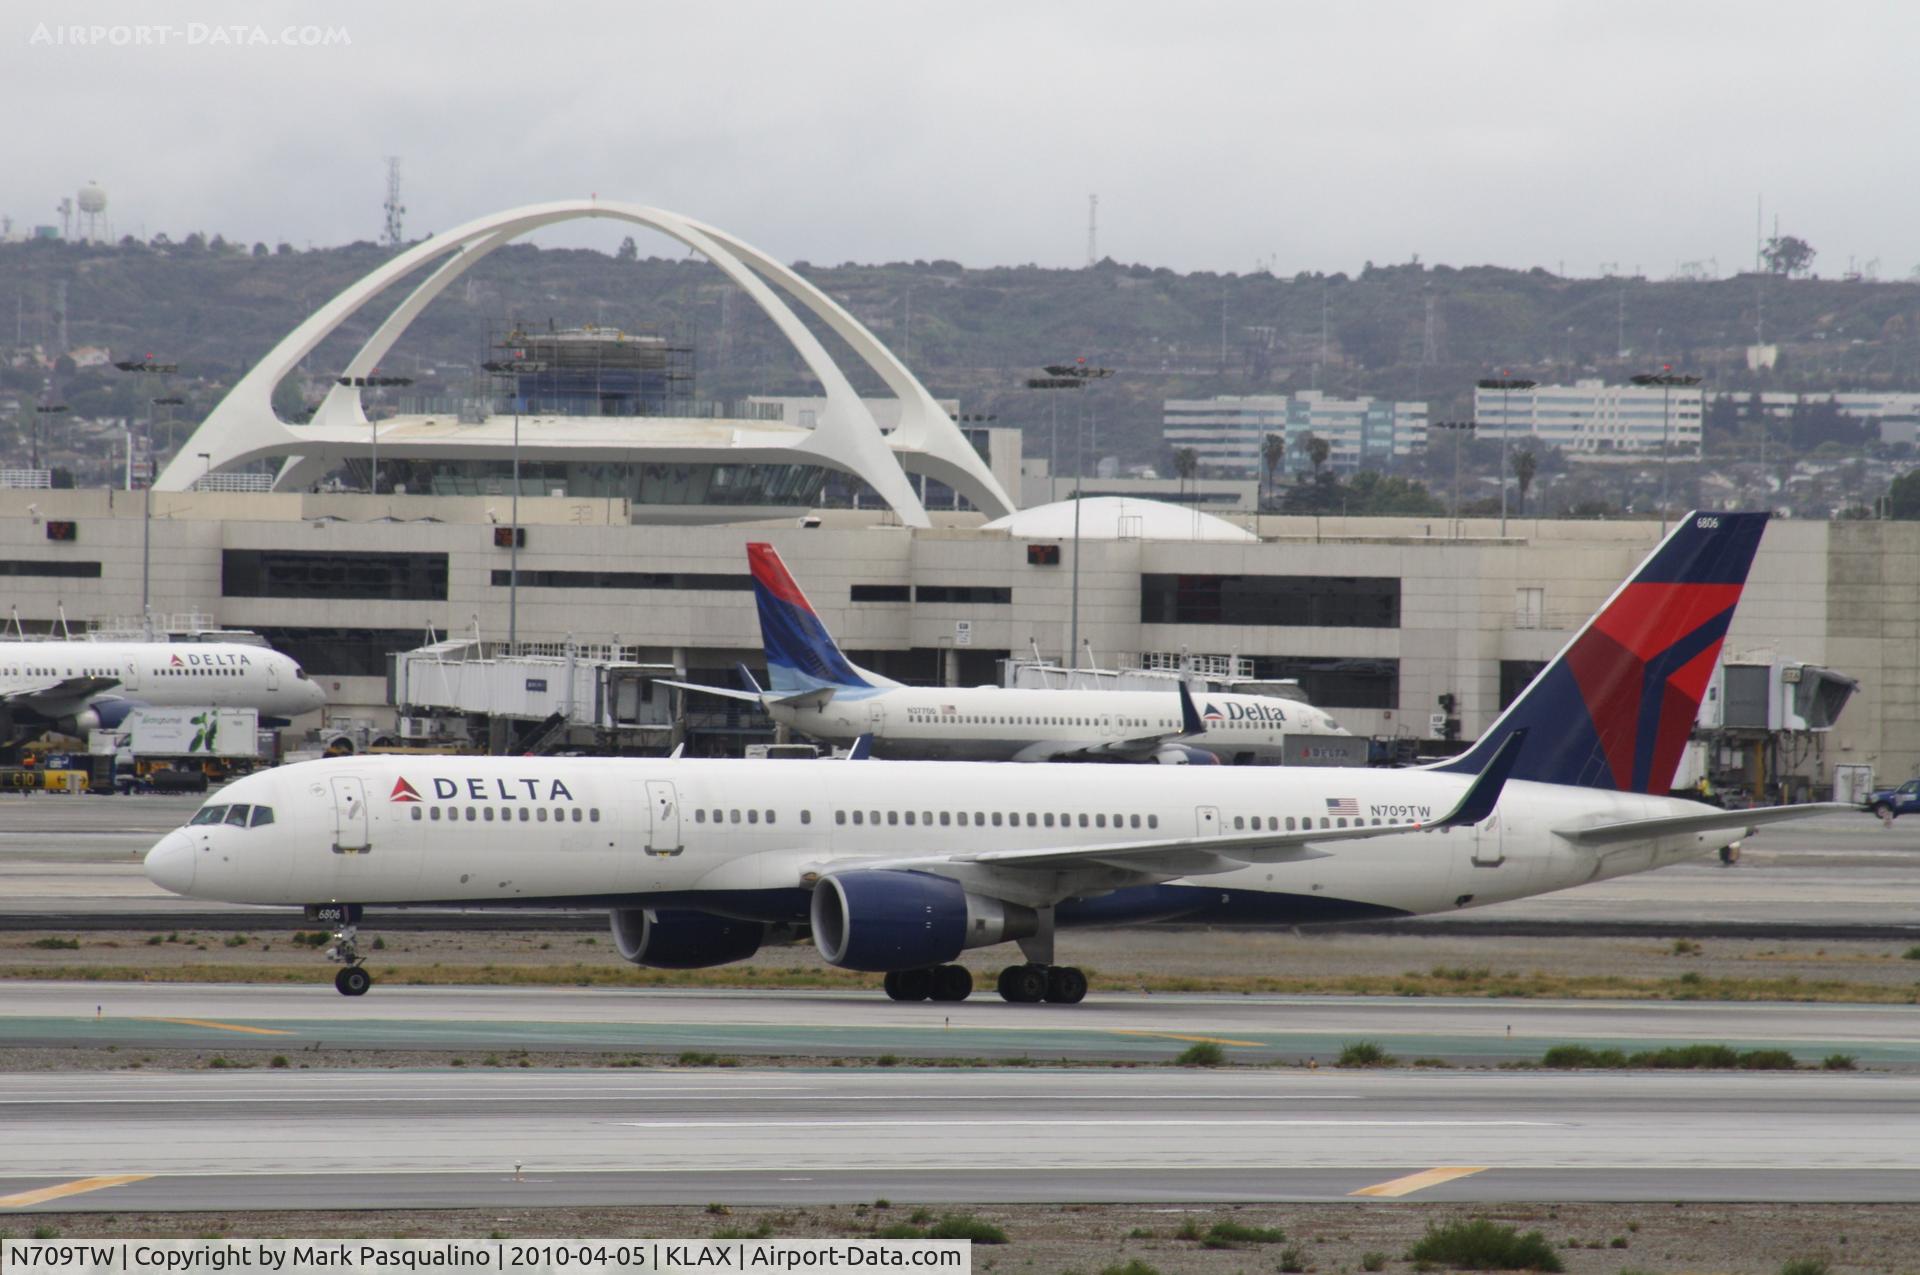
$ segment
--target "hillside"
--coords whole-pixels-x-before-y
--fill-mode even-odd
[[[1746,276],[1716,282],[1560,278],[1541,271],[1408,265],[1369,267],[1355,277],[1188,274],[1106,261],[1091,269],[969,268],[939,261],[797,268],[843,303],[907,361],[937,395],[959,397],[966,411],[1037,429],[1031,449],[1044,451],[1045,396],[1023,389],[1037,365],[1080,356],[1118,370],[1094,399],[1099,450],[1129,463],[1166,464],[1159,433],[1163,398],[1308,389],[1428,399],[1437,419],[1467,414],[1472,380],[1503,368],[1542,379],[1632,374],[1670,363],[1722,389],[1920,389],[1920,284]],[[307,251],[216,242],[89,247],[48,241],[0,245],[0,306],[12,297],[22,343],[54,349],[57,287],[66,281],[68,343],[180,363],[181,417],[196,420],[230,381],[318,305],[391,254],[370,243]],[[697,346],[701,398],[809,391],[808,377],[770,324],[705,262],[514,246],[494,254],[430,309],[401,342],[386,370],[444,378],[482,359],[487,335],[511,318],[630,327],[675,326]],[[108,368],[72,370],[55,390],[43,390],[46,373],[15,358],[0,383],[27,408],[44,392],[69,403],[78,418],[137,415],[154,389]],[[306,362],[311,397],[385,314],[385,305],[363,314]],[[1783,346],[1780,367],[1758,377],[1744,368],[1761,306],[1766,338]],[[78,462],[105,451],[75,423],[64,436]],[[19,430],[0,440],[9,460],[24,459]]]

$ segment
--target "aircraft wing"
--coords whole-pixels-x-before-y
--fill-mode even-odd
[[[701,692],[758,704],[768,708],[779,706],[798,708],[822,707],[834,697],[834,688],[829,687],[782,696],[760,691],[746,691],[667,679],[656,679],[659,683],[686,690]]]
[[[1621,842],[1652,839],[1663,836],[1728,830],[1747,835],[1766,825],[1825,814],[1858,813],[1859,807],[1844,803],[1811,803],[1806,804],[1738,810],[1703,809],[1701,813],[1623,821],[1598,825],[1554,829],[1557,835],[1582,845],[1606,845]]]
[[[119,680],[111,677],[83,676],[65,678],[35,687],[18,688],[0,694],[0,703],[9,709],[25,709],[35,714],[55,718],[69,716],[81,710],[93,698],[120,685]]]
[[[1501,746],[1452,810],[1433,823],[1406,822],[1330,829],[1306,829],[1290,832],[1269,831],[1228,836],[1174,838],[1155,841],[1122,841],[1096,845],[965,852],[877,861],[865,859],[826,864],[823,871],[871,869],[934,870],[944,867],[979,866],[996,868],[1054,870],[1082,867],[1109,867],[1168,876],[1200,875],[1237,870],[1253,863],[1276,863],[1328,857],[1327,845],[1419,831],[1433,831],[1480,822],[1491,815],[1526,736],[1518,731]]]
[[[1063,760],[1077,758],[1091,759],[1117,757],[1140,758],[1149,756],[1167,744],[1204,734],[1205,725],[1185,683],[1177,682],[1181,714],[1180,728],[1155,731],[1117,740],[1079,745],[1032,745],[1013,760],[1024,761]]]

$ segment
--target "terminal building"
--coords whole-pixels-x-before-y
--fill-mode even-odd
[[[1621,452],[1659,454],[1665,444],[1676,455],[1699,456],[1704,392],[1698,387],[1611,385],[1597,379],[1584,379],[1569,385],[1539,385],[1526,389],[1475,389],[1474,418],[1477,435],[1482,439],[1535,440],[1560,448],[1574,456],[1595,456]]]
[[[1280,473],[1293,474],[1313,468],[1304,440],[1309,434],[1329,444],[1328,465],[1338,473],[1351,473],[1366,467],[1384,467],[1424,449],[1426,443],[1427,403],[1397,402],[1363,397],[1346,400],[1308,389],[1288,395],[1218,396],[1206,399],[1164,401],[1163,437],[1170,449],[1192,448],[1203,470],[1214,476],[1264,477],[1265,438],[1278,435],[1286,440]]]
[[[850,657],[899,681],[941,686],[999,683],[1002,661],[1039,653],[1065,664],[1075,614],[1086,662],[1107,668],[1221,659],[1259,681],[1291,681],[1356,735],[1431,740],[1443,704],[1467,739],[1483,731],[1660,539],[1659,522],[1444,519],[1216,516],[1150,501],[1088,501],[1075,547],[1070,510],[1014,509],[995,467],[911,373],[837,306],[737,239],[670,214],[618,205],[623,218],[664,227],[697,246],[756,298],[778,306],[775,285],[830,323],[894,394],[871,404],[819,349],[821,396],[726,420],[628,411],[638,403],[677,411],[669,375],[649,382],[651,351],[628,381],[512,383],[523,413],[367,418],[356,387],[461,257],[433,270],[346,366],[312,424],[283,423],[271,411],[272,386],[365,297],[359,284],[304,323],[209,415],[152,491],[0,489],[0,600],[29,631],[142,611],[144,578],[153,610],[202,612],[220,626],[252,630],[299,660],[329,693],[329,713],[407,737],[395,704],[457,713],[467,692],[439,667],[434,695],[394,684],[428,677],[400,655],[450,641],[484,656],[515,634],[514,659],[560,661],[524,707],[528,720],[571,714],[575,729],[662,736],[664,704],[644,681],[655,673],[727,685],[737,664],[763,667],[746,543],[772,541]],[[1920,523],[1778,521],[1768,531],[1728,641],[1728,661],[1797,661],[1842,671],[1861,685],[1838,725],[1812,730],[1769,762],[1824,787],[1841,764],[1896,782],[1920,770],[1920,684],[1913,582],[1920,574]],[[712,489],[729,466],[815,466],[864,492],[860,509],[780,504],[716,502]],[[443,235],[476,251],[512,231],[613,207],[586,201],[503,213]],[[519,452],[520,494],[451,489],[388,464],[497,477]],[[706,496],[649,500],[645,467],[706,469]],[[313,490],[316,478],[363,454],[382,479],[371,491]],[[572,467],[526,482],[529,463],[639,468],[642,480],[576,484]],[[590,683],[568,662],[589,649],[612,652],[621,678]],[[214,490],[205,477],[261,471],[271,490]],[[394,259],[429,265],[424,244]],[[441,665],[468,657],[440,644]]]

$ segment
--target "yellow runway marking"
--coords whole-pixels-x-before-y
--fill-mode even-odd
[[[156,1017],[139,1020],[168,1023],[241,1033],[264,1035],[288,1035],[297,1033],[290,1030],[264,1028],[224,1023],[214,1021],[186,1018]]]
[[[1441,1166],[1352,1191],[1351,1196],[1382,1198],[1395,1198],[1447,1182],[1486,1171],[1491,1166]]]
[[[0,1197],[0,1207],[26,1207],[69,1196],[145,1180],[153,1175],[135,1174],[126,1175],[90,1177],[48,1187]]]
[[[1122,1035],[1161,1038],[1193,1043],[1201,1043],[1248,1047],[1259,1047],[1264,1043],[1252,1041],[1196,1035],[1190,1035],[1138,1030],[1121,1030],[1114,1033]]]

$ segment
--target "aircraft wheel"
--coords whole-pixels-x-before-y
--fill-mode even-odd
[[[1050,1003],[1067,1004],[1076,1004],[1083,1000],[1088,990],[1088,980],[1082,971],[1075,967],[1063,967],[1055,966],[1047,971],[1045,999]]]
[[[933,974],[929,969],[891,971],[884,976],[883,985],[889,997],[897,1001],[916,1002],[926,1000],[934,989]]]
[[[1010,1003],[1025,1004],[1037,1003],[1043,999],[1047,985],[1044,968],[1031,965],[1009,966],[1001,972],[998,981],[998,991],[1002,998]]]
[[[348,966],[338,972],[334,980],[336,988],[343,996],[360,996],[365,994],[372,984],[371,976],[360,966]]]
[[[970,971],[963,966],[955,964],[937,966],[932,972],[932,1000],[944,1002],[958,1002],[966,1000],[973,990],[973,979]]]

